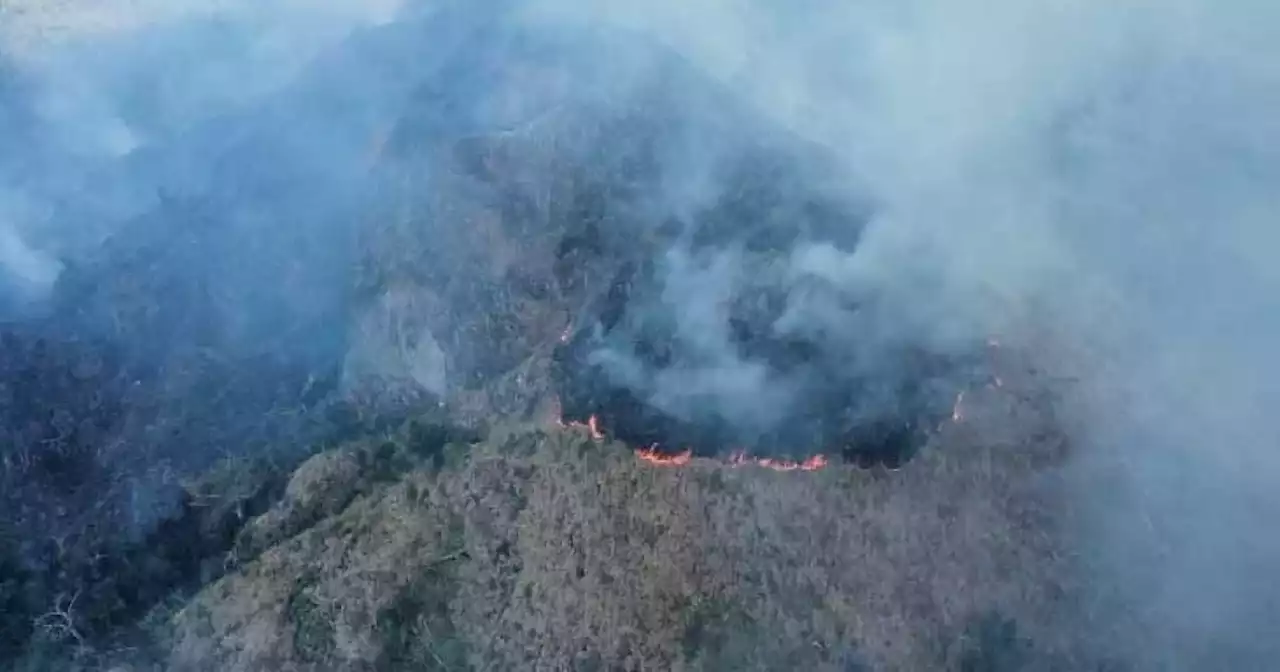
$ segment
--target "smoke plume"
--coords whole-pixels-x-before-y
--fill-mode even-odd
[[[804,185],[766,178],[785,200],[809,189],[846,209],[836,232],[818,235],[812,212],[768,227],[798,231],[765,262],[736,229],[707,246],[676,236],[665,243],[636,329],[661,322],[680,344],[676,365],[656,368],[619,341],[598,342],[592,361],[650,403],[673,414],[704,412],[759,436],[787,420],[807,395],[806,376],[778,376],[741,348],[719,311],[744,295],[782,293],[781,304],[763,323],[773,336],[820,343],[822,368],[844,367],[849,380],[906,380],[915,374],[896,357],[910,348],[958,356],[992,336],[1037,352],[1044,367],[1078,379],[1066,389],[1067,431],[1082,450],[1063,480],[1079,513],[1080,554],[1113,604],[1099,602],[1140,666],[1158,669],[1258,668],[1280,653],[1268,630],[1280,603],[1271,575],[1280,547],[1268,524],[1280,511],[1280,433],[1267,414],[1280,405],[1276,343],[1280,338],[1280,230],[1274,221],[1280,211],[1280,6],[1260,1],[1155,0],[764,2],[548,2],[537,3],[328,3],[325,12],[300,2],[0,4],[0,177],[0,312],[38,301],[101,246],[161,244],[177,211],[217,213],[158,276],[208,323],[166,316],[189,339],[216,339],[234,351],[306,352],[314,361],[350,349],[348,365],[404,377],[437,394],[462,378],[446,337],[380,312],[404,305],[424,314],[434,309],[389,289],[352,332],[397,330],[397,356],[356,343],[336,315],[348,309],[352,247],[393,180],[368,170],[371,142],[413,104],[440,114],[420,123],[432,133],[463,135],[478,128],[527,129],[571,106],[553,135],[562,150],[603,171],[618,168],[591,153],[591,132],[573,121],[591,114],[623,120],[661,79],[659,105],[671,122],[653,135],[658,177],[611,236],[622,242],[712,210],[734,182],[723,169],[729,158],[777,144],[804,147]],[[502,88],[500,69],[460,57],[478,45],[502,54],[554,53],[577,85]],[[450,269],[453,239],[440,224],[431,263]],[[890,385],[862,396],[863,410],[902,403]],[[756,114],[783,128],[784,142],[740,121]],[[427,104],[416,87],[431,80],[448,86]],[[702,75],[667,80],[673,59]],[[432,164],[422,185],[454,184]],[[729,92],[743,109],[725,109],[711,89]]]
[[[1086,518],[1088,554],[1102,581],[1122,595],[1119,612],[1151,636],[1130,641],[1145,665],[1162,668],[1264,667],[1276,654],[1265,631],[1278,603],[1266,570],[1280,551],[1263,523],[1277,512],[1277,432],[1265,413],[1280,400],[1275,353],[1280,288],[1274,266],[1280,131],[1274,115],[1280,82],[1274,43],[1277,10],[1262,3],[1187,2],[970,3],[935,1],[899,3],[804,3],[773,10],[707,5],[698,10],[602,10],[606,19],[652,27],[687,53],[693,53],[790,128],[837,152],[879,205],[856,253],[824,255],[823,272],[876,285],[912,314],[905,323],[943,340],[978,330],[1007,335],[1029,313],[1049,335],[1042,343],[1047,359],[1058,343],[1073,349],[1051,363],[1083,376],[1072,390],[1072,437],[1087,449],[1070,481]]]

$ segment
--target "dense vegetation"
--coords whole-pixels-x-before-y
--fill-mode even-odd
[[[764,122],[677,58],[618,38],[611,47],[652,60],[650,76],[621,84],[577,57],[611,35],[581,44],[444,21],[398,24],[353,37],[270,102],[205,122],[85,177],[86,190],[130,202],[115,219],[75,201],[54,213],[61,226],[109,230],[98,243],[75,251],[42,309],[0,326],[0,658],[14,669],[260,670],[669,669],[956,670],[1077,669],[1091,662],[1074,625],[1075,572],[1059,538],[1060,504],[1046,485],[1067,451],[1040,381],[1019,365],[1001,365],[999,388],[950,360],[834,330],[785,340],[768,335],[788,299],[780,286],[750,288],[732,305],[730,348],[806,384],[800,409],[773,422],[792,431],[750,447],[810,454],[836,446],[850,459],[813,473],[782,473],[718,460],[718,443],[683,468],[654,467],[632,453],[650,429],[674,441],[683,438],[648,415],[604,441],[559,420],[653,408],[643,393],[598,405],[592,356],[610,337],[648,350],[636,361],[657,369],[706,355],[672,336],[681,313],[654,273],[655,262],[679,244],[699,253],[746,250],[752,281],[783,281],[778,266],[804,242],[856,247],[865,211],[823,190],[832,168],[820,151]],[[801,288],[853,316],[854,333],[886,335],[884,303],[848,301],[829,282]],[[667,190],[699,170],[715,187],[682,204]],[[677,159],[693,138],[721,147],[703,166]],[[965,390],[965,416],[948,419],[957,391]]]

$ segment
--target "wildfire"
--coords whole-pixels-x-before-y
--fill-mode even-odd
[[[755,466],[781,472],[802,471],[810,472],[820,470],[830,463],[824,455],[816,455],[799,462],[791,460],[768,458],[757,458],[749,456],[743,451],[738,451],[730,456],[727,462],[729,467]],[[682,452],[673,454],[662,452],[657,445],[635,450],[638,459],[655,466],[669,467],[689,465],[693,457],[692,451],[687,449]],[[586,422],[556,420],[561,427],[585,429],[593,440],[602,440],[606,438],[597,416],[591,415]]]
[[[586,429],[593,440],[601,440],[605,439],[605,435],[600,428],[597,416],[591,415],[585,423],[574,421],[566,422],[562,419],[557,421],[561,426],[566,427]]]
[[[817,471],[827,466],[828,460],[822,455],[816,455],[808,458],[801,462],[789,460],[781,460],[770,458],[753,458],[740,451],[732,456],[730,460],[730,465],[735,467],[747,465],[757,466],[781,472],[797,471]]]
[[[789,460],[769,458],[754,458],[741,451],[732,455],[726,463],[731,467],[754,466],[781,472],[802,471],[816,471],[828,466],[828,461],[825,456],[815,455],[800,462]],[[636,450],[637,458],[656,466],[683,466],[689,464],[692,459],[692,452],[688,450],[675,454],[666,454],[659,451],[656,446]]]
[[[662,454],[655,446],[637,450],[636,453],[638,458],[644,461],[657,466],[681,466],[686,465],[692,460],[692,451],[688,450],[677,454],[672,455]]]

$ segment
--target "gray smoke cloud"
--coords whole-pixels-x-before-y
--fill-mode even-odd
[[[845,19],[870,38],[867,57],[835,66],[853,74],[847,87],[833,86],[823,60],[806,61],[823,85],[802,95],[820,123],[794,122],[848,153],[886,207],[870,239],[847,264],[874,267],[881,281],[900,289],[903,270],[939,273],[948,289],[941,295],[903,297],[950,326],[956,313],[999,334],[1002,309],[1037,303],[1059,339],[1086,349],[1073,435],[1090,448],[1075,482],[1081,502],[1089,503],[1103,578],[1130,601],[1121,608],[1155,639],[1135,639],[1147,664],[1164,669],[1267,666],[1276,654],[1265,631],[1276,615],[1277,595],[1267,576],[1280,551],[1264,525],[1280,508],[1275,492],[1278,434],[1266,411],[1280,401],[1274,350],[1280,294],[1272,253],[1276,249],[1280,132],[1275,116],[1280,77],[1273,54],[1277,9],[1264,3],[1001,3],[978,10],[965,3],[922,2],[899,7],[889,19],[854,11]]]
[[[834,2],[595,2],[554,0],[520,6],[512,15],[526,26],[570,31],[616,27],[667,45],[766,116],[835,158],[824,187],[872,206],[856,250],[801,240],[775,278],[793,291],[779,332],[821,327],[839,332],[855,324],[827,294],[799,291],[819,281],[849,296],[873,295],[888,314],[879,343],[919,342],[944,351],[991,336],[1042,348],[1045,364],[1081,379],[1070,391],[1069,432],[1084,449],[1066,477],[1082,514],[1080,534],[1103,594],[1114,594],[1140,665],[1162,669],[1258,668],[1277,653],[1268,632],[1280,600],[1270,575],[1280,551],[1267,523],[1280,513],[1280,432],[1268,416],[1280,403],[1275,344],[1280,338],[1280,231],[1275,221],[1280,209],[1280,6],[1265,1],[1138,0]],[[303,2],[243,2],[198,7],[187,3],[71,3],[56,10],[37,2],[3,4],[4,58],[34,84],[18,116],[0,99],[0,120],[25,124],[19,151],[6,151],[0,201],[0,286],[36,297],[58,277],[60,254],[98,243],[113,226],[154,206],[156,184],[219,185],[221,197],[233,202],[260,178],[203,162],[227,140],[218,129],[161,163],[165,180],[141,168],[120,179],[101,176],[188,131],[258,104],[289,85],[325,48],[367,28],[403,20],[395,3],[328,3],[321,13]],[[653,375],[617,349],[599,353],[612,372],[670,410],[710,402],[721,416],[770,424],[790,391],[733,353],[715,311],[731,288],[756,271],[733,250],[693,258],[676,249],[667,261],[663,298],[698,365]],[[408,98],[398,80],[459,44],[317,83],[303,103],[287,109],[292,135],[271,149],[274,166],[289,166],[308,195],[347,183],[382,110]],[[723,185],[714,174],[715,157],[735,150],[736,136],[712,134],[669,142],[657,210],[680,215],[714,201]],[[305,247],[310,265],[325,266],[345,231],[295,223],[242,266],[216,269],[230,287],[229,315],[255,303],[259,271]],[[617,65],[586,49],[576,57],[615,94],[643,81],[654,64],[638,56]],[[267,221],[322,221],[323,206],[307,209],[268,197],[273,206],[238,213],[245,232]],[[408,376],[443,390],[440,347],[425,334]],[[674,98],[699,119],[720,117],[696,91]],[[489,113],[546,109],[535,100],[494,100]],[[278,291],[281,300],[306,294],[316,282]],[[341,88],[369,77],[386,78],[352,93]],[[1052,341],[1029,343],[1028,321]],[[39,168],[19,181],[17,164]],[[374,352],[375,368],[396,367]]]
[[[195,3],[110,0],[106,2],[9,0],[0,4],[0,121],[4,127],[4,193],[0,195],[0,229],[4,234],[0,265],[15,283],[47,288],[59,271],[50,257],[96,244],[121,221],[153,206],[156,185],[173,176],[132,175],[127,179],[102,177],[122,161],[181,136],[202,123],[249,108],[291,84],[316,56],[359,29],[384,24],[396,16],[399,0],[327,3],[321,9],[290,1]],[[70,227],[58,221],[69,202],[87,211],[85,219]]]
[[[1280,432],[1268,418],[1280,399],[1274,345],[1280,337],[1280,277],[1275,263],[1280,203],[1280,54],[1276,45],[1280,8],[1266,2],[958,2],[919,0],[912,2],[804,2],[772,7],[749,3],[562,3],[548,11],[561,19],[615,22],[657,34],[790,128],[834,151],[878,206],[860,246],[850,255],[819,247],[799,251],[799,267],[845,286],[872,286],[894,298],[914,336],[950,341],[987,334],[1015,335],[1027,313],[1074,354],[1045,363],[1083,377],[1072,393],[1072,438],[1086,448],[1069,479],[1084,516],[1089,560],[1097,563],[1099,585],[1121,597],[1117,613],[1148,635],[1127,642],[1144,667],[1167,669],[1257,668],[1274,664],[1275,643],[1265,632],[1276,619],[1280,595],[1270,577],[1280,550],[1266,524],[1279,512]]]

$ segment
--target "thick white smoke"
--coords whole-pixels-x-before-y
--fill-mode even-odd
[[[1268,415],[1280,405],[1280,268],[1275,261],[1280,235],[1280,4],[1263,0],[806,0],[790,3],[548,0],[520,6],[526,20],[591,27],[618,25],[666,43],[774,119],[837,155],[851,190],[875,204],[874,217],[855,254],[817,245],[797,251],[793,272],[877,290],[899,311],[902,328],[941,343],[995,335],[1016,340],[1028,319],[1076,354],[1045,363],[1082,377],[1073,391],[1070,431],[1084,451],[1069,478],[1083,517],[1089,559],[1118,596],[1151,666],[1257,668],[1277,645],[1264,636],[1280,601],[1271,577],[1280,549],[1268,524],[1280,511],[1280,432]],[[10,2],[0,6],[3,53],[44,79],[38,110],[57,142],[77,152],[113,157],[265,95],[327,45],[360,28],[391,20],[398,3],[223,2],[218,4]],[[56,268],[0,220],[0,268],[45,283]],[[683,201],[696,202],[711,185],[692,180],[675,186]],[[740,393],[744,379],[727,369],[711,383]],[[125,93],[142,90],[148,103],[140,107]],[[698,268],[699,287],[715,287]],[[601,53],[581,54],[599,68]],[[669,387],[695,389],[684,379]]]
[[[12,226],[0,224],[0,283],[14,288],[16,295],[14,299],[20,302],[38,301],[44,297],[51,288],[60,271],[60,264],[48,255],[32,249]]]
[[[7,0],[0,3],[0,78],[16,72],[27,86],[20,92],[0,83],[0,112],[19,104],[28,117],[21,128],[0,113],[0,164],[18,172],[0,194],[0,267],[18,288],[24,294],[43,291],[58,275],[58,263],[50,257],[63,248],[101,237],[101,231],[49,231],[42,218],[59,197],[81,198],[104,184],[89,177],[95,167],[180,134],[197,124],[251,105],[287,85],[320,53],[360,29],[384,24],[395,18],[402,1],[305,3],[292,0],[261,2],[232,0],[210,3],[145,0]],[[88,196],[105,203],[106,194]]]
[[[1276,620],[1280,594],[1270,577],[1280,549],[1266,522],[1280,513],[1280,432],[1268,416],[1280,403],[1280,272],[1275,260],[1280,235],[1280,4],[1242,0],[1090,0],[966,2],[958,0],[768,3],[582,3],[569,0],[539,14],[559,20],[606,21],[649,32],[712,71],[789,127],[837,152],[880,207],[863,243],[852,256],[820,248],[804,254],[805,268],[841,282],[877,285],[915,313],[911,322],[941,338],[1013,331],[1027,314],[1075,352],[1070,361],[1047,362],[1084,377],[1074,391],[1073,438],[1086,449],[1071,476],[1100,580],[1123,596],[1121,612],[1154,639],[1133,640],[1148,664],[1166,669],[1259,666],[1276,648],[1264,631]]]

